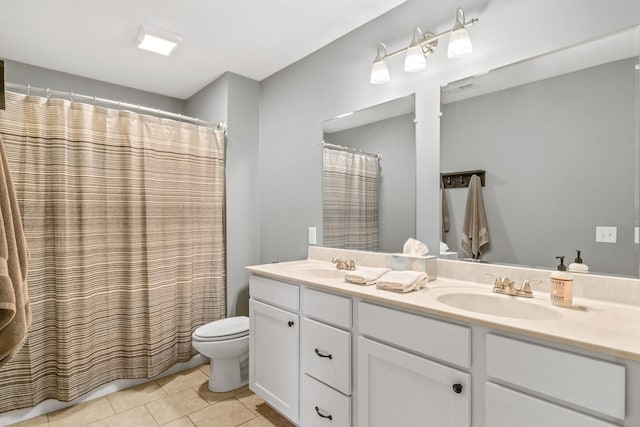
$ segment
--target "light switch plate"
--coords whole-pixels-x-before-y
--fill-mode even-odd
[[[617,227],[607,226],[596,226],[596,242],[609,243],[617,243]]]
[[[308,243],[311,244],[315,244],[317,243],[316,232],[316,227],[309,227],[308,232]]]

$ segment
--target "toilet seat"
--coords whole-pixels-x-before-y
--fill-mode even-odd
[[[237,316],[211,322],[201,326],[194,331],[193,338],[202,341],[224,341],[243,337],[249,335],[249,318],[245,316]]]

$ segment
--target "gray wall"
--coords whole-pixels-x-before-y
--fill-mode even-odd
[[[226,73],[187,100],[186,113],[207,120],[224,120],[227,124],[226,166],[227,298],[228,315],[248,315],[248,275],[245,266],[259,263],[259,207],[258,162],[259,82],[231,73]]]
[[[113,84],[106,82],[81,77],[66,73],[12,61],[5,60],[5,75],[7,82],[28,85],[33,87],[48,88],[55,90],[68,91],[84,95],[95,96],[118,101],[155,108],[170,112],[184,113],[185,102],[182,100]]]
[[[378,152],[382,154],[380,165],[379,221],[379,250],[385,252],[402,252],[404,242],[410,237],[415,237],[415,137],[414,114],[412,113],[341,131],[324,134],[324,142],[360,149],[372,153]]]
[[[438,246],[440,225],[439,190],[440,152],[439,137],[439,86],[455,80],[610,33],[636,24],[640,15],[640,2],[629,0],[618,1],[615,8],[596,0],[542,0],[533,2],[525,0],[463,0],[457,3],[411,0],[261,82],[260,121],[260,146],[261,262],[305,258],[307,245],[307,227],[321,225],[321,170],[317,167],[320,156],[321,122],[325,119],[412,93],[416,93],[416,235],[431,248]],[[451,26],[456,5],[463,7],[468,18],[479,17],[480,23],[469,30],[474,46],[474,55],[456,60],[446,59],[447,40],[443,40],[436,54],[429,59],[427,70],[417,73],[402,72],[402,57],[388,60],[392,82],[376,87],[369,84],[370,67],[379,42],[385,42],[391,51],[407,45],[413,26],[418,25],[425,31],[440,32]]]
[[[484,251],[483,260],[554,268],[556,255],[565,255],[567,264],[574,261],[576,249],[581,249],[583,258],[592,271],[632,275],[637,274],[637,249],[633,239],[633,227],[637,213],[635,207],[636,173],[635,102],[635,57],[442,106],[441,125],[441,166],[443,172],[483,169],[487,172],[483,195],[491,241],[488,251]],[[467,193],[467,189],[451,189],[446,191],[450,217],[450,230],[446,242],[453,251],[459,250]],[[599,226],[618,226],[618,244],[595,243],[595,227]]]

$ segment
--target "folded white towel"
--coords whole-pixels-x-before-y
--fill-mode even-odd
[[[383,275],[376,283],[377,288],[382,289],[391,290],[399,292],[408,292],[414,290],[421,289],[428,280],[428,276],[425,272],[411,271],[405,270],[407,271],[391,271]]]
[[[375,284],[378,279],[384,274],[390,271],[390,268],[376,267],[358,267],[353,271],[347,271],[345,274],[345,280],[352,283],[356,284],[365,285],[370,285]]]
[[[423,243],[418,240],[411,238],[409,238],[403,246],[403,254],[411,256],[424,256],[428,254],[429,250],[426,244]]]

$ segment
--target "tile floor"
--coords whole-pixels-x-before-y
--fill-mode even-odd
[[[264,403],[265,402],[246,387],[231,392],[221,393],[213,393],[208,390],[208,379],[209,365],[203,365],[163,378],[143,384],[68,408],[11,425],[13,427],[104,427],[108,426],[127,427],[165,426],[170,427],[268,427],[272,426],[287,427],[294,426]]]

